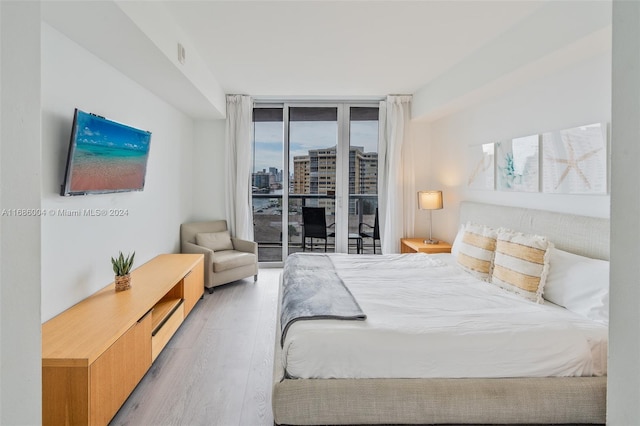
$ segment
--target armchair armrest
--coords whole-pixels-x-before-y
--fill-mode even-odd
[[[213,261],[213,256],[214,251],[208,248],[194,244],[189,242],[182,243],[182,253],[191,254],[204,254],[205,264],[210,265]]]
[[[240,238],[231,237],[232,243],[235,250],[243,252],[252,253],[258,256],[258,244],[255,242],[246,240],[238,239]]]
[[[182,245],[182,253],[195,254],[204,254],[204,275],[205,287],[209,287],[211,280],[211,275],[213,272],[213,255],[214,251],[208,248],[201,246],[188,242],[183,242]]]

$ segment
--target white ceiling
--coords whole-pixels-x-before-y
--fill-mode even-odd
[[[543,1],[380,1],[166,1],[164,5],[173,19],[194,45],[226,93],[242,93],[262,96],[380,96],[392,93],[412,93],[535,11]]]
[[[300,0],[278,1],[107,0],[81,1],[45,0],[42,9],[43,20],[132,79],[194,118],[223,118],[225,114],[225,94],[238,93],[265,99],[318,98],[380,98],[390,94],[414,94],[413,118],[434,119],[534,78],[539,78],[559,68],[610,49],[611,0],[568,0],[434,1],[366,0],[314,1]],[[177,43],[186,46],[186,62],[180,64],[177,57]]]

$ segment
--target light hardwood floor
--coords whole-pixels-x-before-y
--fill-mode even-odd
[[[271,406],[272,371],[277,307],[278,279],[281,269],[261,269],[256,283],[250,278],[216,288],[212,295],[205,291],[204,299],[200,300],[182,325],[112,421],[110,425],[248,425],[252,426],[273,425]]]

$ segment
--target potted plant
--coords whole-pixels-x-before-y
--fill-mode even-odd
[[[115,290],[120,291],[127,290],[131,288],[131,280],[130,273],[133,263],[135,255],[135,252],[131,253],[125,258],[122,252],[119,252],[119,256],[116,258],[111,257],[112,264],[115,275]]]

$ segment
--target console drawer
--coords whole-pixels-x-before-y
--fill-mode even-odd
[[[158,328],[153,331],[151,346],[152,348],[152,360],[154,361],[184,320],[184,304],[182,299],[179,304],[171,314]]]

